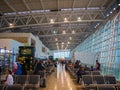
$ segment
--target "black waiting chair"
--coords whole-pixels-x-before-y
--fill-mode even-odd
[[[15,84],[19,84],[24,85],[28,82],[28,76],[26,75],[16,75],[15,78]]]
[[[101,75],[100,71],[91,71],[91,74],[94,75]]]
[[[117,86],[117,90],[120,90],[120,86]]]
[[[92,84],[92,76],[90,75],[84,75],[83,74],[82,79],[83,84],[88,85]]]
[[[97,86],[97,90],[115,90],[117,89],[113,86],[111,85],[107,85],[105,84],[103,85],[99,85]]]
[[[4,90],[5,86],[6,85],[0,85],[0,90]]]
[[[6,89],[4,90],[24,90],[24,86],[18,85],[13,85],[11,86],[6,86]]]
[[[40,78],[43,78],[45,76],[45,72],[44,71],[40,71],[39,70],[38,75],[40,75]]]
[[[25,89],[38,89],[40,86],[40,75],[29,75],[28,82],[29,83],[25,85]]]
[[[85,71],[86,76],[87,75],[91,75],[91,72],[89,71]]]
[[[115,76],[110,75],[112,76],[108,75],[110,76],[106,75],[104,77],[106,83],[111,84],[116,84],[116,80]]]
[[[93,78],[93,82],[97,84],[105,84],[104,78],[103,75],[94,75]]]

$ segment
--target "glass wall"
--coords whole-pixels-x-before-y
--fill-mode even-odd
[[[106,24],[99,28],[95,33],[90,36],[74,50],[81,52],[83,51],[86,52],[95,52],[99,53],[99,60],[101,64],[101,68],[102,74],[108,74],[115,75],[117,79],[119,79],[120,81],[120,11],[119,13],[108,21],[107,20]]]
[[[63,58],[63,59],[71,57],[70,56],[70,50],[55,50],[54,53],[54,59],[59,58]]]

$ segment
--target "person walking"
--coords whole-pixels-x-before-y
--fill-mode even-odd
[[[76,74],[77,74],[77,82],[79,85],[80,80],[82,77],[82,75],[85,75],[85,72],[82,67],[79,67],[79,69]]]

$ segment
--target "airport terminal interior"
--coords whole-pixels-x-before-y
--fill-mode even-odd
[[[0,90],[120,90],[120,0],[0,0]]]

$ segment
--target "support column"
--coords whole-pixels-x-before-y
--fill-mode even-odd
[[[31,39],[32,38],[28,37],[28,45],[31,46]]]

